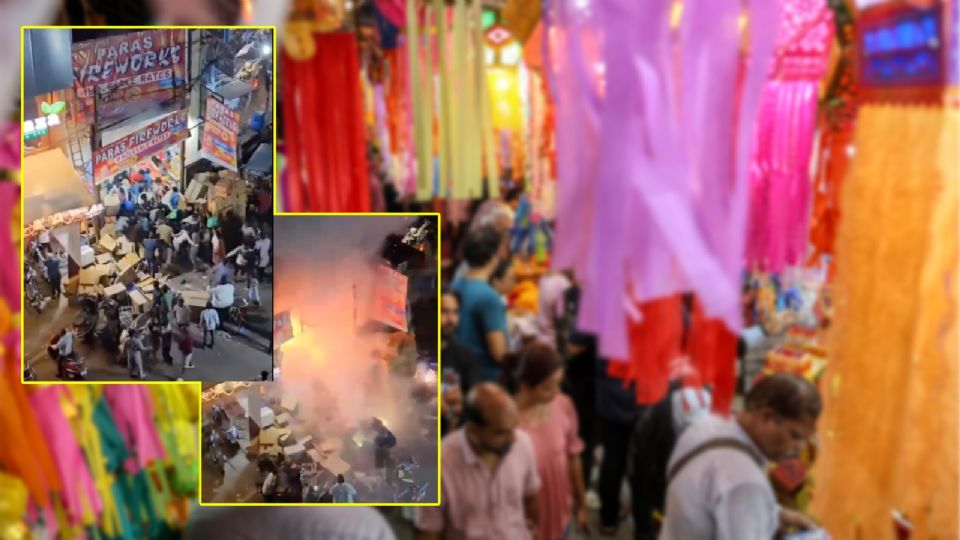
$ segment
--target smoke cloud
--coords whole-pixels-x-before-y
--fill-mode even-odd
[[[277,217],[275,231],[277,273],[275,283],[275,311],[291,311],[295,338],[282,346],[281,376],[270,391],[299,400],[302,420],[316,424],[317,431],[345,433],[363,420],[376,416],[385,422],[401,442],[419,431],[419,414],[413,414],[415,405],[410,397],[413,381],[409,378],[392,377],[383,357],[390,334],[380,332],[360,334],[357,330],[372,318],[379,250],[386,235],[403,231],[416,219],[409,217],[325,216],[309,217]]]

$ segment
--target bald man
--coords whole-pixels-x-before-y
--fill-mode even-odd
[[[537,496],[540,485],[532,442],[526,434],[518,430],[519,414],[511,396],[501,387],[493,383],[481,383],[472,388],[463,405],[465,426],[444,438],[442,445],[442,505],[438,507],[422,507],[417,514],[416,525],[419,540],[459,539],[464,538],[498,540],[503,539],[530,540],[537,529]]]

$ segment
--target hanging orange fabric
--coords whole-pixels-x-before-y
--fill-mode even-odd
[[[364,137],[363,104],[359,76],[360,71],[356,39],[353,33],[314,34],[315,54],[305,61],[297,61],[284,54],[282,64],[284,76],[284,118],[288,151],[288,194],[291,207],[285,210],[295,212],[323,211],[328,212],[368,212],[372,206]]]
[[[50,501],[49,492],[62,490],[59,477],[45,441],[36,422],[25,416],[33,414],[27,395],[27,388],[20,383],[19,360],[11,349],[3,353],[3,368],[0,374],[0,429],[4,433],[5,443],[0,446],[0,467],[21,478],[28,487],[32,500],[40,507],[47,507]]]
[[[957,444],[958,440],[956,318],[957,171],[957,113],[932,106],[870,105],[861,108],[857,122],[856,158],[843,185],[843,217],[836,240],[835,314],[829,338],[830,362],[823,378],[824,414],[819,423],[821,446],[814,472],[817,483],[810,512],[837,538],[890,538],[891,511],[898,508],[914,522],[914,538],[935,539],[957,538],[958,530],[956,503],[958,496]]]

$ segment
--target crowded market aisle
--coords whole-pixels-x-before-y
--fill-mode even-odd
[[[40,74],[30,63],[26,73],[32,78],[24,134],[25,256],[24,260],[26,377],[39,379],[148,380],[260,380],[262,373],[272,374],[272,91],[272,30],[80,30],[62,33],[31,29],[25,37],[32,42],[63,41],[73,49],[72,61],[62,62],[66,76],[55,69]],[[98,76],[103,60],[117,53],[134,56],[144,49],[164,60],[159,64],[132,62],[129,73]]]
[[[583,522],[587,498],[600,498],[602,530],[622,531],[618,486],[629,482],[634,537],[709,538],[712,524],[761,527],[766,538],[778,529],[817,529],[812,537],[957,536],[956,241],[958,2],[784,0],[743,4],[664,0],[628,3],[565,1],[547,3],[335,2],[330,9],[288,27],[280,105],[284,159],[277,204],[286,211],[440,210],[443,217],[445,305],[444,399],[449,417],[444,444],[445,506],[417,513],[415,524],[427,538],[455,534],[528,537],[522,526],[477,523],[463,508],[484,508],[517,525],[532,518],[532,492],[538,493],[540,537],[557,538]],[[686,491],[685,470],[671,483],[666,472],[699,442],[737,438],[741,452],[706,452],[688,466],[748,482],[762,495],[731,520]],[[473,457],[510,468],[513,477],[527,478],[531,449],[541,482],[503,483],[518,496],[507,503],[477,497],[470,471]],[[514,437],[491,438],[489,423],[517,421]],[[466,411],[471,389],[485,410]],[[597,465],[591,448],[600,446],[606,457]]]

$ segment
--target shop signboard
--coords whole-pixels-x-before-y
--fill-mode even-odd
[[[386,265],[379,265],[377,275],[377,284],[375,289],[374,314],[374,319],[403,332],[407,332],[406,304],[408,280],[406,276]]]
[[[185,31],[181,29],[162,29],[134,32],[76,43],[72,47],[74,75],[74,87],[80,99],[93,98],[95,90],[103,101],[136,101],[159,91],[173,88],[176,80],[184,77],[186,64]]]
[[[26,120],[23,124],[23,132],[24,140],[27,141],[47,135],[49,128],[60,125],[60,119],[58,114],[48,114],[32,120]]]
[[[237,156],[237,144],[240,120],[239,114],[222,103],[214,95],[207,96],[201,143],[201,155],[213,163],[233,171],[238,171]]]
[[[859,81],[867,100],[899,100],[915,102],[928,101],[939,101],[947,75],[945,51],[948,41],[944,31],[942,3],[934,2],[928,6],[894,3],[873,6],[861,12],[857,25],[859,37]]]
[[[97,149],[94,153],[94,176],[97,184],[107,180],[117,173],[166,148],[189,137],[187,110],[179,110],[164,116],[158,120],[112,143]]]
[[[293,327],[291,313],[290,311],[284,311],[275,316],[274,327],[274,338],[275,346],[279,346],[293,339]]]

